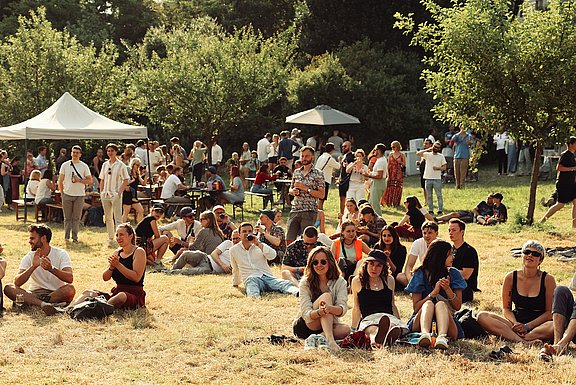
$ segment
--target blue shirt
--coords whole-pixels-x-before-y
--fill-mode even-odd
[[[454,154],[455,159],[466,159],[470,158],[470,148],[466,140],[472,140],[472,138],[467,134],[463,136],[459,134],[452,136],[452,140],[455,144],[455,156]]]
[[[423,269],[418,269],[413,275],[405,291],[409,293],[422,293],[422,297],[424,297],[431,293],[435,286],[430,284],[427,279],[425,273]],[[450,277],[450,286],[453,290],[460,289],[465,289],[467,286],[466,282],[458,269],[451,267],[447,269]],[[449,298],[442,288],[439,294],[445,298]]]

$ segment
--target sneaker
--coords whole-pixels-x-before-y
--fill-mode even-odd
[[[321,335],[317,335],[317,337],[316,342],[317,340],[316,346],[320,349],[330,349],[330,345],[329,345],[328,341],[325,336]]]
[[[318,335],[314,334],[312,334],[305,340],[304,345],[304,350],[312,350],[317,348],[317,339]]]
[[[438,349],[444,350],[448,349],[448,338],[446,334],[440,334],[436,339],[435,345],[434,347]]]
[[[430,333],[421,333],[421,335],[419,338],[417,343],[418,345],[419,346],[423,348],[429,348],[431,344],[431,338]]]
[[[443,215],[443,211],[439,211],[438,210],[437,215],[441,215],[439,216]]]

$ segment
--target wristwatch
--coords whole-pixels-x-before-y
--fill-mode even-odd
[[[307,192],[310,194],[312,190],[311,188],[308,188]]]

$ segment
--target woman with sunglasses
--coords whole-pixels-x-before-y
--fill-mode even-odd
[[[479,312],[478,321],[483,328],[489,333],[514,342],[532,343],[552,339],[554,335],[552,317],[553,296],[556,285],[554,277],[539,269],[545,255],[545,250],[542,244],[537,241],[529,240],[522,246],[522,269],[511,271],[505,276],[502,288],[502,316],[487,312]]]
[[[434,347],[440,349],[448,349],[448,339],[456,340],[465,336],[459,323],[454,317],[454,312],[460,309],[462,304],[462,290],[466,287],[466,283],[460,272],[452,266],[453,256],[451,243],[437,239],[431,243],[423,259],[422,265],[416,269],[405,291],[411,293],[414,312],[408,322],[408,328],[410,332],[420,332],[421,336],[418,341],[418,345],[423,348]],[[433,320],[436,322],[438,335],[434,343],[431,337]]]
[[[394,278],[396,291],[403,291],[404,285],[396,279],[397,275],[403,271],[404,265],[406,260],[407,250],[405,246],[401,244],[397,230],[391,225],[387,225],[381,230],[379,240],[374,247],[374,249],[381,250],[385,255],[387,259],[388,268],[392,277]]]
[[[358,202],[365,199],[366,191],[364,183],[366,180],[365,174],[369,171],[367,166],[364,164],[365,154],[364,150],[358,148],[355,153],[355,158],[354,162],[348,164],[346,168],[346,173],[350,175],[350,179],[349,186],[348,190],[346,194],[346,198],[354,198],[356,202]]]
[[[340,275],[340,271],[333,256],[325,246],[318,246],[311,250],[309,254],[304,276],[301,280],[299,289],[300,315],[295,321],[293,325],[294,334],[298,337],[306,340],[305,349],[311,349],[316,347],[327,348],[334,350],[340,349],[335,340],[343,338],[350,333],[350,327],[340,321],[340,317],[344,316],[347,310],[347,283]]]
[[[388,257],[380,250],[372,250],[363,262],[358,275],[354,277],[351,284],[354,306],[352,313],[352,330],[364,331],[370,338],[374,347],[390,346],[399,338],[406,326],[400,319],[399,313],[394,300],[395,283],[394,279],[389,273],[387,261]]]
[[[368,254],[371,249],[366,243],[359,239],[357,237],[356,225],[351,221],[342,222],[341,231],[341,236],[332,243],[331,251],[335,258],[346,282],[353,274],[354,276],[358,267],[358,263],[362,258],[363,254]]]

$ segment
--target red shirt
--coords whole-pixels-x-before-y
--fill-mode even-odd
[[[266,181],[273,181],[277,179],[277,175],[275,174],[272,176],[265,172],[258,172],[255,179],[254,184],[256,185],[260,185],[260,186],[264,185]]]

